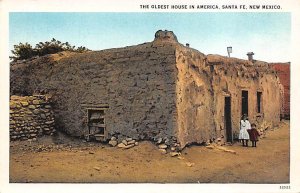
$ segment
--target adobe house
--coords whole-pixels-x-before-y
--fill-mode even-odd
[[[173,32],[160,30],[155,33],[154,41],[134,46],[75,54],[62,53],[38,58],[14,64],[11,68],[11,95],[31,95],[38,92],[44,94],[51,95],[56,129],[65,131],[73,136],[86,136],[92,134],[98,134],[104,141],[113,136],[121,139],[127,136],[140,140],[156,140],[162,137],[166,144],[179,143],[181,147],[194,143],[201,143],[219,138],[225,141],[232,142],[239,132],[239,122],[242,114],[248,114],[251,122],[259,122],[263,120],[274,126],[278,125],[280,118],[281,97],[279,80],[274,70],[270,68],[269,63],[253,60],[245,60],[215,55],[205,55],[197,50],[179,43]]]

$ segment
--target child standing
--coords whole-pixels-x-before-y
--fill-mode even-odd
[[[247,130],[250,129],[251,129],[251,127],[250,123],[247,119],[247,115],[244,114],[241,121],[240,122],[240,129],[239,138],[242,142],[243,146],[249,147],[248,146],[249,134]]]
[[[252,143],[252,147],[256,147],[256,142],[258,141],[258,137],[260,136],[257,130],[256,129],[256,124],[252,123],[254,124],[251,124],[251,130],[250,128],[249,133],[250,139]]]

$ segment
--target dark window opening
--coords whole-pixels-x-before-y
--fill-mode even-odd
[[[248,91],[242,91],[242,112],[241,110],[243,116],[245,113],[248,117]]]
[[[261,105],[262,99],[262,92],[257,92],[257,113],[261,113],[262,111],[261,107],[263,106]]]

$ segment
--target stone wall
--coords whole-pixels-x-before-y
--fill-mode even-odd
[[[36,96],[28,96],[24,97],[18,96],[11,96],[10,99],[10,140],[36,140],[38,136],[47,135],[51,135],[55,132],[54,125],[54,117],[52,109],[47,97],[43,95]]]

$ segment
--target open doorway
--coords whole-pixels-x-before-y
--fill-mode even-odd
[[[225,97],[224,108],[224,123],[226,134],[226,140],[227,142],[231,142],[232,144],[233,140],[233,137],[231,121],[231,97]]]
[[[242,115],[246,114],[248,117],[248,91],[243,90],[242,93],[242,110],[241,108]]]
[[[262,113],[262,103],[261,105],[262,99],[262,92],[257,92],[257,113]]]

